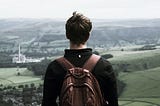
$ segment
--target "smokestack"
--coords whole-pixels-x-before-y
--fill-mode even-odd
[[[21,56],[20,51],[20,45],[19,43],[19,47],[18,56],[18,60],[20,63],[20,54]]]

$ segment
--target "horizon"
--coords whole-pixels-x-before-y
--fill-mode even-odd
[[[90,18],[90,20],[99,22],[103,21],[101,22],[106,21],[134,21],[143,20],[141,21],[148,20],[160,20],[160,18],[123,18],[115,19],[117,18],[111,19],[112,18],[109,19],[105,18],[107,19],[103,18]],[[3,18],[0,17],[0,20],[15,20],[13,21],[18,20],[16,21],[20,20],[18,21],[23,20],[45,20],[60,21],[65,21],[68,19],[66,18],[67,19],[63,18],[37,18],[25,17],[27,18],[17,17]]]

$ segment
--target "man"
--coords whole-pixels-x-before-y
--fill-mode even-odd
[[[90,19],[79,13],[74,12],[72,17],[71,17],[67,20],[65,28],[66,28],[66,37],[70,42],[70,49],[66,49],[65,52],[64,57],[75,66],[78,67],[82,67],[92,54],[92,49],[87,47],[86,43],[89,38],[92,27],[92,23],[91,23]],[[105,100],[109,102],[109,106],[118,106],[117,88],[115,75],[111,65],[106,59],[102,58],[101,57],[92,71],[92,74],[95,76],[99,83],[102,94]],[[44,82],[44,86],[43,97],[42,106],[58,106],[58,102],[57,104],[56,101],[60,93],[64,77],[65,77],[66,73],[66,72],[62,67],[57,61],[52,61],[48,66],[45,76]]]

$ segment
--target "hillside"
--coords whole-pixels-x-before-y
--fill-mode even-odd
[[[29,84],[33,82],[38,82],[38,83],[42,82],[41,79],[41,77],[39,76],[35,76],[33,73],[33,72],[27,70],[27,68],[0,68],[0,85],[9,86],[7,85],[14,86],[22,84],[29,83]]]
[[[160,72],[160,67],[156,67],[158,68],[149,69],[144,71],[133,72],[127,73],[121,72],[119,75],[119,79],[120,79],[127,84],[126,88],[125,88],[123,93],[122,93],[121,97],[130,98],[153,98],[151,97],[156,98],[160,98],[160,90],[159,92],[160,86],[160,76],[159,78]]]
[[[92,34],[93,34],[91,41],[92,40],[99,45],[103,45],[102,44],[108,47],[120,46],[133,45],[150,44],[159,44],[160,40],[160,27],[145,27],[147,26],[141,27],[138,26],[134,27],[117,26],[102,26],[104,27],[99,27],[94,30],[93,30]]]
[[[160,49],[155,49],[157,50],[153,50],[137,51],[126,51],[128,50],[124,51],[118,51],[112,50],[114,51],[108,51],[107,54],[112,54],[114,58],[109,59],[113,64],[115,68],[115,70],[120,71],[130,72],[135,71],[142,71],[158,67],[160,66]]]
[[[113,56],[113,58],[108,59],[113,65],[114,70],[118,73],[118,79],[124,83],[125,85],[121,94],[119,98],[119,102],[120,106],[159,106],[160,104],[160,90],[159,92],[160,86],[160,76],[159,78],[160,72],[160,49],[153,50],[137,51],[132,51],[132,49],[130,47],[128,50],[122,51],[115,49],[114,50],[105,52],[108,54],[112,54]]]
[[[122,81],[127,85],[124,90],[124,91],[121,95],[119,99],[119,104],[120,102],[121,106],[159,106],[160,104],[160,90],[159,92],[160,86],[160,76],[159,78],[160,71],[160,67],[156,67],[158,68],[155,68],[143,71],[134,72],[126,73],[122,72],[120,73],[118,78]]]
[[[160,19],[140,20],[136,19],[138,20],[103,20],[99,21],[93,20],[93,29],[91,39],[90,39],[88,44],[91,46],[96,46],[107,47],[107,48],[115,46],[137,45],[142,44],[159,44],[160,42]],[[65,38],[65,30],[64,25],[65,27],[65,22],[63,21],[59,21],[51,19],[1,19],[0,22],[0,42],[4,41],[18,43],[27,44],[29,45],[34,43],[32,42],[51,42],[57,40],[64,40]]]

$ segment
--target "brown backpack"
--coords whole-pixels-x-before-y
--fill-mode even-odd
[[[98,82],[94,76],[93,76],[91,72],[94,67],[99,59],[101,57],[93,54],[87,61],[82,68],[76,67],[70,63],[70,62],[63,57],[58,59],[57,60],[62,67],[67,70],[67,73],[64,79],[63,84],[62,86],[59,101],[60,99],[60,106],[103,106],[103,100],[100,88]]]

